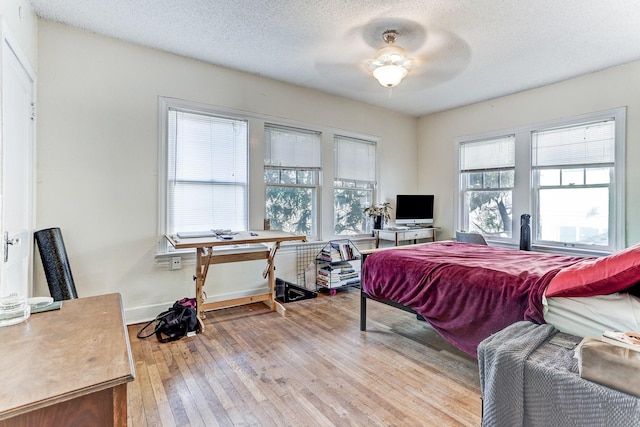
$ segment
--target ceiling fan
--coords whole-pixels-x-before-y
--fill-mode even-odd
[[[364,25],[351,28],[333,43],[323,45],[316,60],[316,68],[333,86],[340,87],[341,93],[360,92],[379,93],[380,85],[390,89],[395,88],[403,92],[416,92],[439,85],[453,78],[467,67],[471,56],[468,44],[455,34],[439,28],[431,28],[428,32],[423,24],[406,19],[396,18],[385,18],[370,21]]]

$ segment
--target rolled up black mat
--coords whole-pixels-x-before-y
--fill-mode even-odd
[[[51,296],[56,301],[73,299],[78,298],[65,247],[60,228],[54,228],[44,229],[35,232],[35,236]]]

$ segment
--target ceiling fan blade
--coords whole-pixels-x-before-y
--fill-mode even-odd
[[[379,85],[368,70],[365,64],[361,63],[347,63],[317,62],[316,69],[320,75],[324,76],[329,81],[335,84],[336,87],[356,91],[375,91]]]

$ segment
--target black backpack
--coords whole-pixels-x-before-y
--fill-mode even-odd
[[[185,336],[191,332],[199,333],[202,329],[196,313],[195,304],[195,299],[191,298],[184,298],[175,302],[171,308],[161,313],[153,320],[147,323],[137,334],[137,338],[147,338],[155,334],[159,342],[163,343],[178,340]],[[156,324],[152,332],[145,335],[142,333],[155,322]]]

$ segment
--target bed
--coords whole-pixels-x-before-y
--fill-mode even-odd
[[[524,320],[540,324],[549,322],[563,332],[580,335],[605,329],[640,330],[640,299],[623,291],[632,289],[640,277],[640,244],[612,256],[597,259],[517,250],[457,242],[437,242],[375,251],[365,258],[362,269],[361,310],[361,330],[366,330],[366,304],[368,299],[379,301],[416,313],[422,317],[442,336],[464,352],[477,358],[477,346],[482,340],[514,323]],[[588,310],[605,312],[601,319],[593,319],[593,314],[586,311],[580,301],[587,300],[592,304]],[[579,323],[580,317],[592,322],[586,326]],[[598,308],[602,297],[607,300],[602,310]],[[613,312],[618,319],[612,320],[605,315]],[[576,321],[580,325],[579,334],[573,329]],[[575,309],[580,315],[570,312]]]

